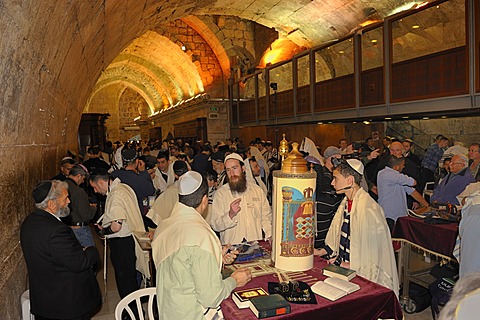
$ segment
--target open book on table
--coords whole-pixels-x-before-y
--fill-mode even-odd
[[[332,301],[338,300],[343,297],[360,289],[359,285],[348,281],[337,278],[328,278],[323,281],[319,281],[314,284],[311,288],[313,292],[319,295]]]

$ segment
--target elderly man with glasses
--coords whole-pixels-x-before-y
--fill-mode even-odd
[[[450,164],[450,171],[434,190],[431,199],[431,203],[449,203],[459,205],[457,197],[466,187],[469,184],[475,181],[475,180],[468,167],[468,158],[464,155],[456,155],[452,157]]]

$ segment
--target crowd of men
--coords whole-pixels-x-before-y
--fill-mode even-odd
[[[185,144],[181,141],[151,141],[146,145],[135,143],[108,143],[104,153],[96,146],[89,147],[83,160],[71,154],[61,159],[59,175],[38,184],[32,193],[37,208],[21,225],[21,242],[29,274],[32,313],[39,319],[89,319],[102,302],[95,276],[99,259],[92,232],[92,224],[101,238],[107,238],[118,291],[121,298],[139,289],[142,276],[155,278],[160,319],[189,319],[223,317],[218,305],[237,287],[245,285],[251,278],[249,269],[239,269],[224,280],[221,274],[222,264],[233,262],[236,252],[229,247],[247,240],[272,240],[272,172],[280,168],[281,158],[271,142],[257,138],[247,147],[232,139],[212,145],[208,143]],[[446,150],[450,140],[440,134],[421,158],[413,152],[414,141],[407,139],[403,142],[385,136],[382,147],[377,148],[373,139],[351,143],[341,138],[338,145],[326,147],[323,152],[310,138],[304,138],[300,148],[311,169],[317,172],[315,253],[335,264],[356,270],[359,275],[393,290],[398,295],[399,286],[391,235],[397,219],[408,214],[406,210],[428,207],[431,203],[465,205],[472,212],[480,203],[480,145],[473,142],[468,149],[457,143]],[[464,239],[461,251],[465,257],[464,274],[480,271],[479,258],[471,253],[473,240],[480,240],[471,230],[472,225],[460,225],[460,233]],[[133,234],[137,233],[147,233],[151,237],[155,267],[152,273],[147,258]],[[429,200],[422,196],[426,184],[436,185]]]

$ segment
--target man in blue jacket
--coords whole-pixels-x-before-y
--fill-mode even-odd
[[[466,187],[469,184],[475,181],[475,180],[468,167],[468,158],[464,155],[456,155],[452,157],[450,164],[450,171],[434,190],[431,199],[430,199],[432,203],[438,202],[439,203],[449,203],[459,205],[457,197]]]

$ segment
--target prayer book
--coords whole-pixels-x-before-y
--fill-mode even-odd
[[[139,231],[133,231],[134,236],[136,237],[139,242],[149,242],[152,240],[148,237],[148,233],[147,232]]]
[[[323,275],[324,275],[328,277],[332,277],[342,279],[348,281],[352,280],[356,275],[356,271],[351,269],[346,268],[332,264],[329,265],[323,268]]]
[[[282,295],[278,294],[271,294],[271,295],[255,297],[250,300],[250,309],[259,319],[276,316],[288,314],[291,312],[290,304],[288,302]]]
[[[337,278],[328,278],[325,280],[316,282],[311,288],[313,292],[319,295],[332,301],[335,301],[347,295],[360,289],[359,285],[348,281]]]
[[[255,288],[247,289],[246,289],[233,292],[232,295],[232,300],[234,301],[238,308],[242,309],[247,308],[250,306],[250,299],[261,296],[264,296],[269,295],[267,291],[260,287]]]

